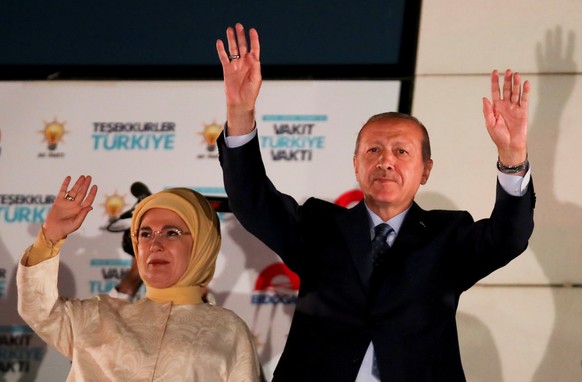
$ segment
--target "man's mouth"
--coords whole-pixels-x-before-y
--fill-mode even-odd
[[[377,181],[383,183],[391,182],[395,182],[396,180],[391,177],[378,176],[374,176],[373,179],[373,181]]]

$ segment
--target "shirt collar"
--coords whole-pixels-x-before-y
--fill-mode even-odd
[[[367,210],[369,215],[369,219],[371,234],[373,237],[374,233],[374,227],[379,224],[386,223],[390,225],[394,231],[396,235],[397,235],[404,220],[406,216],[412,205],[402,212],[385,222],[366,205]]]

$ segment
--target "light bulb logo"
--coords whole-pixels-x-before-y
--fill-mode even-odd
[[[202,133],[201,133],[204,139],[207,144],[207,149],[210,153],[216,149],[216,142],[221,133],[223,129],[222,125],[220,125],[215,122],[207,125],[204,125],[204,129]]]
[[[66,122],[60,122],[55,118],[50,122],[45,122],[45,127],[41,132],[44,136],[44,141],[48,142],[48,149],[53,151],[57,148],[57,144],[61,141],[63,136],[67,133],[64,126]]]
[[[120,196],[116,191],[113,195],[106,195],[106,200],[103,205],[107,214],[111,217],[115,217],[119,215],[126,205],[124,196]]]

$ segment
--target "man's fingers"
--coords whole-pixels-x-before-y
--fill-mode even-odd
[[[258,32],[253,27],[249,31],[249,42],[245,35],[245,30],[243,24],[237,23],[234,28],[232,27],[228,27],[226,32],[228,48],[228,54],[223,43],[220,39],[216,42],[216,46],[220,61],[224,65],[227,61],[230,62],[233,57],[243,59],[250,52],[258,61],[260,58],[260,46]]]
[[[521,106],[527,109],[529,103],[530,89],[530,85],[529,81],[526,80],[523,85],[523,90],[521,98],[520,105]]]
[[[228,27],[226,32],[229,54],[231,56],[235,55],[239,55],[239,52],[235,35],[235,31],[232,27]]]
[[[491,75],[491,91],[492,101],[494,102],[500,99],[499,75],[498,71],[494,70]]]
[[[507,69],[505,73],[504,79],[503,90],[503,98],[504,100],[508,99],[511,99],[512,81],[512,74],[511,70]]]
[[[251,46],[251,52],[256,59],[256,60],[260,60],[260,45],[258,33],[256,29],[252,27],[249,31],[249,37]]]
[[[521,93],[521,81],[519,73],[515,73],[513,76],[513,82],[510,101],[515,104],[519,104],[520,97]]]
[[[491,129],[490,128],[495,125],[495,117],[492,104],[488,99],[484,97],[483,100],[483,108],[482,108],[485,121],[487,129]]]
[[[236,31],[236,35],[238,46],[238,48],[237,52],[239,53],[232,53],[231,51],[231,54],[237,54],[243,57],[248,53],[248,49],[247,42],[243,25],[239,23],[238,22],[235,26]]]
[[[216,45],[216,47],[218,55],[220,61],[223,66],[229,62],[228,54],[226,53],[223,41],[221,40],[217,40]]]

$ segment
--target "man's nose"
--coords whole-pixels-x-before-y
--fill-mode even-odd
[[[395,158],[391,151],[385,151],[379,156],[378,160],[377,167],[378,168],[385,170],[390,170],[394,169],[394,162]]]

